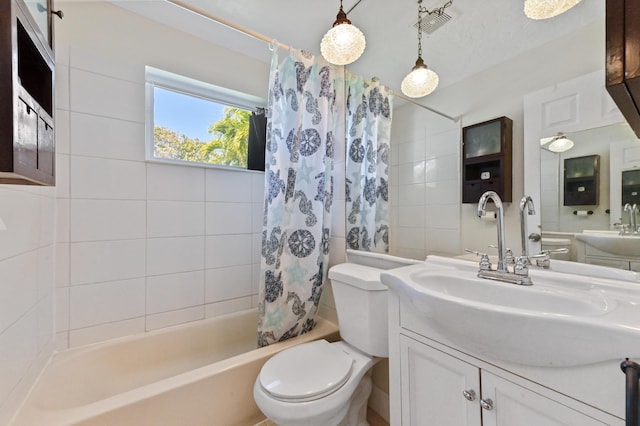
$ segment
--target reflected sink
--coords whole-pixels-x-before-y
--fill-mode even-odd
[[[443,338],[467,353],[523,365],[550,367],[561,367],[591,364],[609,360],[640,356],[640,297],[638,284],[614,280],[547,271],[530,271],[534,286],[523,286],[477,278],[477,267],[473,263],[443,258],[432,258],[418,265],[382,272],[381,280],[406,303],[434,335],[428,332],[426,337]]]
[[[640,252],[640,236],[620,235],[615,231],[585,231],[582,233],[575,234],[575,238],[594,248],[604,252],[625,257],[629,255],[629,253],[636,253]]]

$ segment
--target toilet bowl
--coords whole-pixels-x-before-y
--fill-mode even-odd
[[[357,422],[358,417],[366,418],[366,404],[371,388],[371,380],[368,373],[377,360],[364,354],[342,341],[331,343],[324,340],[320,340],[299,345],[274,356],[264,365],[254,386],[254,400],[266,416],[280,426],[327,426],[343,424],[366,424]],[[356,423],[343,422],[347,417],[356,418]]]
[[[342,341],[332,343],[322,340],[301,344],[278,353],[264,364],[254,385],[254,398],[257,405],[268,418],[280,426],[367,426],[366,417],[367,401],[371,391],[371,367],[383,357],[388,357],[387,316],[387,289],[380,281],[380,269],[348,263],[334,266],[329,272],[335,299]]]

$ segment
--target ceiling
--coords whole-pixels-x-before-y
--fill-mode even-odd
[[[487,68],[568,34],[595,21],[604,20],[605,1],[591,0],[583,1],[565,14],[548,20],[536,21],[527,18],[522,11],[524,0],[453,0],[453,4],[445,10],[453,18],[430,35],[423,34],[423,57],[427,65],[440,75],[440,87],[451,85]],[[417,57],[417,31],[413,26],[417,20],[417,1],[411,0],[344,0],[344,11],[356,6],[347,17],[366,35],[367,47],[361,58],[347,66],[351,71],[366,77],[379,77],[382,83],[398,91],[403,78],[411,69]],[[332,24],[339,8],[339,0],[180,0],[190,6],[293,47],[319,54],[319,41]],[[267,62],[271,57],[267,44],[181,8],[164,0],[111,0],[115,4],[152,19]],[[442,6],[447,0],[423,0],[423,6],[430,10]]]

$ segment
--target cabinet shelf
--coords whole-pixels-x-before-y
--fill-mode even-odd
[[[510,202],[512,197],[512,121],[505,116],[463,128],[462,165],[463,180],[462,185],[462,195],[463,203],[476,203],[483,193],[490,190],[496,192],[504,202]]]
[[[28,6],[21,0],[11,0],[0,6],[0,81],[0,98],[7,100],[0,105],[0,184],[22,184],[55,185],[54,90],[54,81],[55,65],[51,48],[50,13],[51,1],[46,1],[45,15],[48,27],[46,37],[32,15]]]

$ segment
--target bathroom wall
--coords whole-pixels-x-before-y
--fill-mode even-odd
[[[59,230],[56,247],[60,266],[56,281],[57,318],[56,325],[58,348],[62,349],[249,308],[256,307],[262,224],[263,172],[162,164],[145,161],[144,132],[144,66],[148,65],[261,97],[267,97],[268,65],[150,21],[108,3],[64,3],[65,19],[58,26],[56,35],[58,72],[57,121],[63,135],[59,140],[58,173],[65,177],[56,194]]]
[[[392,253],[420,259],[429,254],[461,254],[465,248],[493,253],[487,246],[497,242],[495,224],[488,221],[480,221],[476,215],[477,204],[460,204],[460,130],[456,131],[456,125],[409,103],[394,110],[394,130],[392,144],[399,149],[394,153],[398,171],[391,175],[391,188],[398,188],[392,202]],[[420,102],[453,117],[463,116],[457,126],[463,127],[505,115],[513,120],[513,201],[505,206],[505,220],[507,247],[513,248],[516,254],[520,253],[519,202],[524,193],[523,106],[523,95],[565,80],[603,68],[605,63],[605,26],[602,20],[551,43],[521,54],[458,83],[439,89]],[[456,181],[452,175],[454,168],[457,172]]]
[[[0,217],[5,226],[0,229],[0,424],[6,424],[53,351],[54,271],[54,230],[55,226],[54,211],[54,188],[11,185],[0,185]]]
[[[390,170],[390,189],[391,223],[390,250],[392,254],[415,259],[424,259],[427,253],[447,255],[459,253],[460,249],[460,125],[440,117],[433,120],[433,113],[408,103],[394,110],[394,120],[392,128],[392,158]]]

